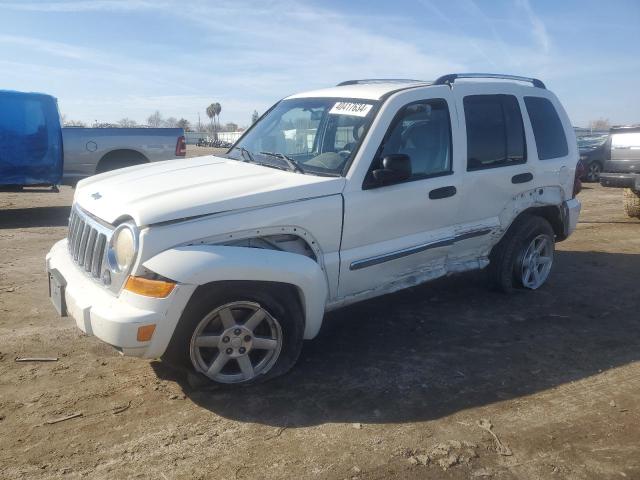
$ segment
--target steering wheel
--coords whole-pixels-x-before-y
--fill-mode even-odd
[[[345,160],[349,158],[352,152],[349,150],[344,149],[337,152],[338,154],[339,155]]]

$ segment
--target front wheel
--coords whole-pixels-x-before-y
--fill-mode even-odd
[[[490,264],[488,270],[491,282],[498,289],[509,294],[516,289],[529,289],[534,290],[540,288],[547,280],[552,268],[555,243],[555,236],[552,228],[548,221],[542,217],[524,214],[516,220],[501,240],[493,249],[490,255]]]
[[[196,293],[198,297],[191,302],[185,311],[168,349],[163,358],[173,363],[180,363],[217,384],[246,384],[260,382],[285,373],[295,364],[302,346],[303,326],[303,315],[296,298],[287,291],[270,288],[260,292],[253,286],[224,288],[213,295],[203,287]]]

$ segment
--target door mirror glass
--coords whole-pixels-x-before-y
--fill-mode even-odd
[[[405,154],[389,154],[384,157],[381,162],[383,168],[371,171],[376,183],[381,186],[404,181],[410,178],[412,173],[411,162],[410,157]]]

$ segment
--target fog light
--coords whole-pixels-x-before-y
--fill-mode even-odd
[[[137,339],[139,342],[143,342],[151,340],[152,337],[156,327],[155,323],[150,325],[147,325],[139,327],[137,331]]]

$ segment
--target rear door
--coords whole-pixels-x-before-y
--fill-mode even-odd
[[[613,133],[611,137],[611,158],[607,165],[607,171],[615,173],[617,172],[626,173],[640,173],[640,129],[629,129],[629,131],[618,131]]]
[[[507,84],[486,84],[462,83],[453,86],[457,108],[461,116],[461,129],[464,133],[464,180],[461,191],[462,202],[457,229],[457,240],[450,255],[453,260],[474,259],[484,254],[488,244],[487,235],[501,225],[500,216],[507,205],[520,193],[533,188],[536,172],[527,151],[527,142],[522,114],[524,106],[515,89]]]

